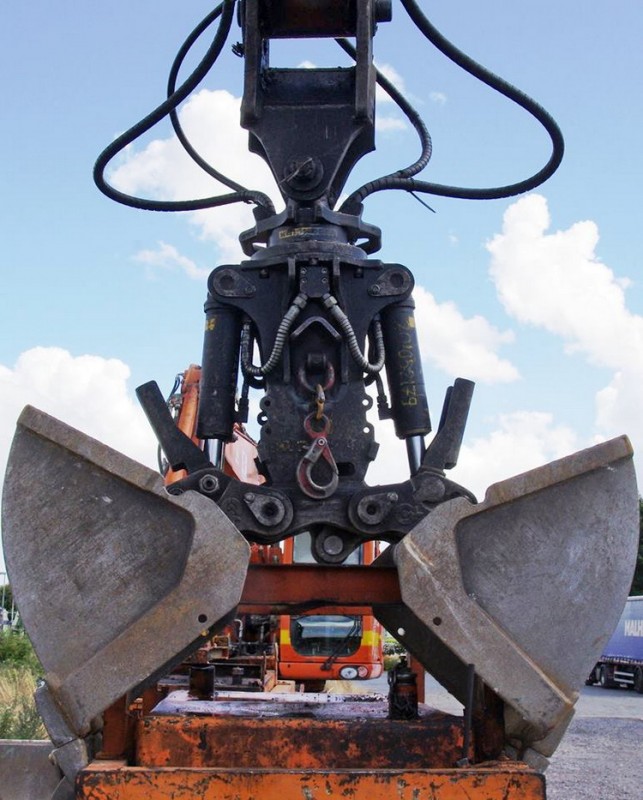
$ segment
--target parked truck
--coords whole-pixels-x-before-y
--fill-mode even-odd
[[[627,687],[643,695],[643,595],[628,598],[619,622],[613,634],[605,647],[600,659],[596,664],[586,681],[587,685],[598,684],[606,688]]]

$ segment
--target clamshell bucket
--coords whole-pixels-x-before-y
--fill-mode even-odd
[[[20,417],[9,461],[3,499],[3,533],[6,559],[20,612],[46,673],[46,683],[38,704],[56,746],[71,752],[91,730],[92,719],[132,688],[178,663],[203,636],[233,614],[241,598],[249,557],[248,543],[216,504],[196,493],[170,497],[156,473],[29,406]],[[439,505],[394,548],[403,605],[376,610],[377,616],[460,701],[467,703],[466,677],[472,665],[478,678],[504,701],[506,738],[514,753],[538,766],[553,752],[572,715],[578,691],[617,622],[631,583],[638,543],[638,499],[630,442],[623,436],[490,487],[481,505],[461,498]]]
[[[72,735],[86,736],[92,719],[134,687],[154,675],[163,673],[196,646],[200,638],[234,612],[241,596],[249,559],[249,545],[218,506],[197,493],[175,497],[167,493],[158,474],[40,411],[28,406],[20,417],[8,463],[3,497],[2,520],[5,558],[14,593],[24,624],[46,672],[47,694],[40,698],[41,711],[56,707]],[[49,714],[48,728],[55,714]]]
[[[630,587],[636,559],[639,530],[638,497],[630,442],[623,436],[491,486],[478,506],[460,498],[443,504],[424,519],[396,546],[395,555],[404,606],[379,618],[401,630],[402,640],[437,678],[464,702],[463,678],[467,665],[473,665],[479,678],[505,701],[505,731],[520,753],[535,751],[533,761],[552,754],[572,715],[579,690],[616,625]]]

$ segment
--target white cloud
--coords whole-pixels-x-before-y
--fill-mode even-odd
[[[159,269],[172,271],[177,269],[183,271],[190,279],[201,280],[207,278],[211,270],[199,267],[190,259],[180,253],[175,247],[164,242],[160,241],[156,250],[143,250],[134,255],[134,260],[146,265],[150,277],[155,277],[155,271]]]
[[[425,359],[452,377],[462,376],[473,380],[491,384],[512,382],[520,377],[517,369],[509,361],[498,356],[497,351],[502,345],[512,343],[515,337],[511,331],[501,332],[479,314],[466,319],[452,302],[438,303],[432,294],[420,286],[415,286],[414,295],[416,306],[416,317],[421,351]]]
[[[129,367],[120,360],[91,355],[72,356],[67,350],[55,347],[36,347],[22,353],[12,369],[0,364],[0,394],[3,399],[3,412],[0,425],[0,469],[3,471],[16,420],[25,405],[30,404],[56,417],[133,458],[151,466],[155,464],[155,440],[144,414],[128,391]]]
[[[452,302],[438,303],[430,292],[417,284],[413,292],[416,305],[415,315],[421,354],[425,362],[443,371],[451,378],[460,376],[487,384],[506,383],[519,379],[519,372],[509,361],[498,356],[497,351],[502,345],[512,343],[514,338],[512,331],[501,332],[480,315],[466,319]],[[522,413],[513,418],[508,416],[501,418],[498,431],[485,440],[481,440],[464,449],[460,461],[468,464],[467,470],[462,472],[461,482],[479,492],[493,480],[504,477],[551,459],[547,457],[550,451],[566,455],[570,434],[557,427],[549,438],[544,435],[548,426],[553,428],[552,419],[546,415]],[[408,479],[409,472],[405,443],[396,437],[392,421],[378,422],[375,407],[369,412],[381,448],[367,475],[369,485],[386,484]],[[537,441],[538,447],[531,447]]]
[[[387,116],[377,115],[375,121],[375,127],[378,132],[383,133],[388,133],[396,131],[402,131],[408,128],[407,124],[401,118]]]
[[[461,449],[458,465],[448,476],[476,493],[479,500],[483,499],[485,490],[492,484],[570,454],[581,447],[575,432],[567,426],[556,424],[552,415],[548,413],[529,411],[519,411],[509,414],[501,415],[496,422],[496,428],[487,436],[464,442]]]
[[[409,126],[404,118],[394,117],[389,114],[382,113],[378,110],[376,114],[375,123],[376,131],[383,134],[407,130]],[[380,64],[376,64],[379,71],[402,94],[406,94],[404,80],[398,71],[390,64],[386,63]],[[376,86],[376,102],[378,107],[388,105],[395,102],[378,83]]]
[[[490,273],[496,285],[500,299],[509,314],[522,322],[541,327],[565,340],[567,352],[582,352],[591,363],[612,368],[626,367],[642,357],[643,351],[643,318],[631,313],[626,307],[624,289],[628,283],[616,278],[612,270],[600,261],[595,251],[599,236],[596,224],[591,221],[577,222],[567,230],[547,233],[551,221],[545,198],[539,195],[531,195],[514,203],[505,213],[502,233],[495,236],[487,246],[492,257]]]
[[[403,78],[393,66],[387,63],[376,63],[376,66],[380,73],[401,93],[405,93],[405,84]],[[376,101],[379,103],[390,103],[395,102],[378,83],[376,87]]]
[[[395,434],[392,421],[378,421],[376,411],[369,419],[375,427],[375,439],[379,445],[378,455],[375,460],[369,467],[366,477],[367,484],[371,486],[390,484],[406,480],[409,476],[409,469],[405,442],[397,438]]]
[[[275,200],[279,193],[265,161],[247,151],[247,133],[239,127],[240,99],[223,90],[212,91],[202,90],[191,97],[180,111],[180,120],[186,134],[197,151],[208,161],[230,178],[247,187],[265,192]],[[183,200],[228,193],[232,191],[211,178],[193,163],[175,137],[156,139],[139,152],[129,149],[124,156],[125,160],[110,175],[111,182],[121,191],[148,196],[156,199]],[[238,204],[188,213],[188,217],[206,240],[214,242],[220,252],[220,260],[238,261],[241,255],[238,239],[239,232],[254,225],[251,204]]]
[[[544,412],[519,411],[500,416],[493,422],[493,430],[486,436],[471,440],[466,435],[461,450],[457,467],[447,473],[448,477],[473,492],[481,502],[490,485],[570,454],[584,446],[589,446],[589,442],[580,443],[576,433],[568,426],[556,424],[553,415]],[[376,439],[380,445],[378,456],[367,472],[368,485],[388,484],[407,480],[409,472],[405,443],[396,437],[391,421],[375,423],[375,415],[371,420],[376,426]]]
[[[30,404],[78,429],[152,468],[156,468],[156,440],[143,413],[129,393],[127,383],[130,373],[128,366],[118,359],[108,359],[91,355],[73,356],[65,349],[53,347],[36,347],[22,353],[13,368],[0,364],[0,396],[2,400],[3,413],[0,419],[0,485],[4,479],[6,463],[18,416],[25,405]],[[3,569],[0,553],[0,571]]]
[[[447,96],[442,92],[436,91],[432,91],[429,93],[429,97],[432,102],[438,105],[445,105],[447,101]]]
[[[596,418],[596,439],[600,440],[626,433],[634,444],[635,454],[643,452],[643,415],[640,411],[643,407],[643,356],[638,363],[633,364],[628,368],[616,372],[607,386],[597,392],[595,400]]]
[[[546,200],[541,195],[530,195],[511,205],[505,213],[502,233],[495,236],[487,246],[491,256],[490,272],[500,299],[508,313],[520,321],[546,330],[562,339],[567,353],[582,355],[589,364],[612,369],[614,373],[609,385],[596,394],[596,435],[604,438],[626,432],[643,448],[643,422],[640,410],[643,406],[643,318],[627,309],[625,291],[630,282],[617,277],[597,256],[598,228],[593,221],[577,222],[566,230],[548,232],[551,222]]]

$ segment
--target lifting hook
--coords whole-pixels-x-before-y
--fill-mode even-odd
[[[329,497],[336,491],[339,481],[338,468],[329,446],[327,436],[330,429],[330,419],[323,413],[318,420],[317,415],[314,411],[304,419],[304,428],[306,432],[312,439],[312,443],[300,461],[297,470],[297,482],[302,491],[307,495],[315,499],[324,499]],[[331,472],[331,476],[326,484],[318,484],[312,476],[312,470],[321,457],[325,460]]]

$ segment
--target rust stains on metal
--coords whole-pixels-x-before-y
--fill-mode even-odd
[[[401,603],[399,582],[396,567],[350,566],[344,565],[340,568],[317,565],[267,565],[251,564],[241,600],[240,608],[242,612],[255,611],[269,612],[278,609],[282,614],[293,608],[304,608],[341,606],[376,607]]]
[[[119,767],[113,764],[105,766],[91,765],[79,775],[77,797],[81,800],[166,800],[325,800],[330,797],[354,800],[545,800],[544,778],[524,765],[502,763],[485,767],[454,770],[361,770],[210,769]]]
[[[136,764],[146,767],[164,767],[223,768],[232,767],[265,769],[286,764],[293,769],[324,769],[330,764],[339,769],[413,768],[451,766],[461,757],[463,737],[461,718],[434,711],[417,720],[403,721],[380,718],[365,719],[344,713],[342,718],[315,718],[312,711],[290,716],[253,717],[199,716],[190,717],[150,716],[138,726]]]

